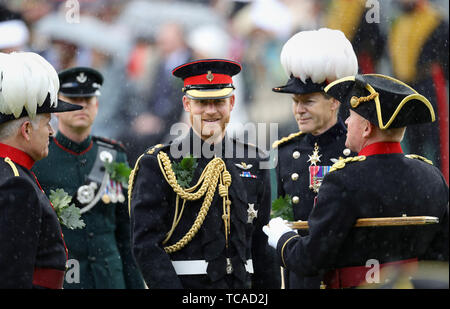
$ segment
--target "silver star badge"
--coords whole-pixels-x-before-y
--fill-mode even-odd
[[[253,223],[253,220],[258,217],[257,216],[258,210],[255,210],[254,208],[254,204],[252,203],[248,203],[248,207],[249,206],[247,210],[248,214],[248,219],[247,223]]]
[[[320,157],[323,155],[319,155],[319,151],[317,143],[315,143],[314,151],[313,151],[312,155],[308,155],[309,159],[308,158],[308,162],[311,162],[311,165],[315,165],[316,167],[317,162],[321,162],[320,159]]]

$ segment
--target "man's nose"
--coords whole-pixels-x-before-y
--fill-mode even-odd
[[[211,114],[216,113],[217,109],[215,103],[213,102],[211,102],[206,105],[206,107],[205,112]]]
[[[297,105],[296,103],[295,110],[298,113],[304,113],[306,110],[303,104],[299,103]]]

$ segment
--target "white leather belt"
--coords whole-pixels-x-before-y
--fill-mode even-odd
[[[179,275],[196,275],[207,274],[207,270],[208,262],[204,260],[186,260],[182,261],[172,261],[172,264],[178,276]],[[252,259],[248,259],[245,265],[246,272],[252,273],[254,272],[253,267]]]

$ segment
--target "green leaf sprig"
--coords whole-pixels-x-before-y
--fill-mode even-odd
[[[127,163],[122,162],[118,163],[119,162],[113,162],[111,163],[106,161],[105,163],[104,161],[105,168],[109,175],[110,179],[114,181],[119,182],[126,188],[128,184],[128,180],[131,172],[131,168],[129,167]]]
[[[279,217],[283,218],[285,220],[290,221],[294,221],[293,214],[292,204],[291,200],[291,196],[287,193],[284,197],[282,196],[278,197],[277,199],[272,202],[272,207],[271,216],[272,218]]]
[[[189,155],[185,157],[179,162],[173,162],[172,164],[172,168],[175,174],[178,184],[183,188],[187,188],[189,187],[193,177],[194,173],[195,170],[198,165],[197,159],[192,156],[193,155]]]
[[[66,193],[63,189],[56,189],[56,191],[50,189],[50,194],[49,198],[52,204],[57,215],[58,219],[60,223],[70,229],[82,229],[85,225],[84,221],[80,218],[81,216],[80,209],[73,204],[70,204],[73,198]]]

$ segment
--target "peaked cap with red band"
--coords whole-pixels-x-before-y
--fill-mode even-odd
[[[193,99],[216,99],[225,98],[231,96],[234,89],[232,77],[240,72],[242,67],[238,62],[224,59],[203,59],[190,62],[176,67],[172,72],[173,75],[177,77],[182,78],[184,82],[184,86],[183,90],[187,96]]]

